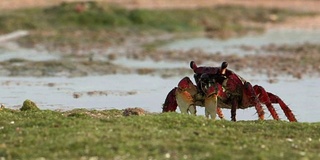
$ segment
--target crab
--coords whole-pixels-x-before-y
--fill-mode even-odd
[[[252,86],[252,84],[231,70],[227,69],[228,64],[227,62],[223,62],[220,67],[208,67],[206,66],[198,67],[194,61],[190,61],[190,66],[194,73],[194,77],[196,85],[193,84],[189,77],[185,77],[179,82],[177,87],[173,88],[168,94],[163,105],[162,112],[175,112],[178,105],[181,113],[196,115],[196,106],[200,106],[205,107],[205,116],[215,120],[217,113],[220,119],[224,119],[221,108],[231,109],[231,120],[236,122],[236,109],[245,109],[251,107],[255,107],[260,120],[264,120],[264,110],[262,106],[265,105],[275,120],[280,120],[279,116],[274,108],[273,104],[279,104],[285,115],[290,122],[297,122],[297,120],[289,107],[283,101],[283,100],[276,95],[267,91],[262,87],[258,85]]]

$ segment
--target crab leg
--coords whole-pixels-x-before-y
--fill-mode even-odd
[[[177,87],[176,87],[172,89],[168,94],[163,105],[162,112],[175,112],[177,108],[177,104],[178,106],[176,99],[176,93]]]
[[[250,106],[250,104],[254,105],[256,109],[260,120],[264,120],[264,112],[260,102],[256,93],[253,87],[252,86],[249,82],[245,82],[244,85],[244,96],[246,96],[246,98],[243,98],[243,102],[245,106]],[[248,100],[245,100],[246,99]],[[249,102],[246,102],[247,101]]]
[[[231,119],[232,121],[236,121],[236,111],[238,107],[238,103],[236,99],[234,99],[232,103],[231,112]]]
[[[281,108],[284,112],[286,116],[290,122],[297,122],[297,120],[289,107],[277,96],[271,93],[267,92],[271,102],[273,103],[277,103],[279,104]]]
[[[275,110],[275,109],[272,104],[271,102],[268,94],[263,87],[256,85],[253,87],[257,95],[259,95],[258,97],[261,103],[262,103],[266,105],[273,118],[273,119],[278,120],[279,120],[279,117]]]
[[[220,119],[224,119],[224,114],[223,116],[222,109],[218,107],[217,108],[217,113]]]

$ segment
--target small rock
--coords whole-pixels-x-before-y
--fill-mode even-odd
[[[82,96],[82,94],[80,93],[73,93],[73,98],[77,99],[78,98]]]
[[[124,116],[138,115],[139,116],[147,114],[146,113],[146,111],[144,109],[136,107],[137,108],[126,108],[123,113]]]
[[[40,110],[35,103],[30,100],[28,100],[28,99],[24,101],[23,104],[23,105],[20,109],[21,111],[32,110]]]
[[[1,104],[0,109],[0,111],[6,108],[3,104]]]

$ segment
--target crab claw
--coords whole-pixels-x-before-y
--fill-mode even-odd
[[[188,77],[184,77],[179,83],[175,93],[178,106],[179,106],[181,113],[186,113],[186,115],[189,111],[190,113],[195,115],[196,113],[195,103],[194,96],[197,92],[197,88],[196,87]]]
[[[208,88],[206,94],[205,101],[204,99],[205,113],[206,117],[209,118],[209,115],[213,121],[216,117],[217,111],[217,103],[218,99],[217,92],[217,88],[216,86],[212,86]]]

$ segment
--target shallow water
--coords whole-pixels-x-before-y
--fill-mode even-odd
[[[205,38],[204,37],[200,38],[194,38],[182,40],[178,40],[172,43],[166,45],[161,48],[167,50],[182,50],[187,51],[193,49],[198,49],[208,53],[212,53],[235,54],[239,55],[256,54],[260,53],[256,50],[265,45],[273,44],[282,45],[287,44],[289,45],[307,43],[320,43],[320,30],[312,30],[290,29],[275,29],[273,30],[269,30],[262,34],[256,35],[252,35],[224,40]],[[246,49],[242,49],[245,47]]]
[[[161,106],[167,94],[172,88],[176,86],[180,79],[179,77],[165,79],[155,76],[127,75],[111,75],[107,76],[96,76],[76,78],[44,78],[0,77],[1,96],[0,97],[1,103],[10,108],[19,108],[25,99],[31,99],[42,109],[52,109],[67,110],[77,108],[100,109],[123,109],[129,107],[140,107],[152,112],[161,112]],[[287,103],[297,117],[300,122],[320,122],[320,110],[318,110],[318,101],[320,97],[319,89],[320,85],[318,78],[313,78],[302,80],[298,80],[286,77],[279,78],[277,83],[271,84],[266,81],[264,77],[251,77],[246,79],[254,84],[258,84],[264,86],[266,90],[278,95]],[[249,109],[237,110],[237,116],[238,120],[257,120],[254,108]],[[282,119],[286,120],[283,113],[278,105],[274,106]],[[230,119],[230,110],[225,109],[223,111],[227,119]],[[198,115],[204,115],[204,109],[198,106]],[[266,119],[271,119],[269,112],[266,109]],[[74,93],[79,94],[79,98],[74,98]]]
[[[173,62],[161,61],[157,62],[150,59],[144,60],[145,61],[131,59],[123,58],[117,58],[117,59],[112,61],[112,63],[120,65],[127,67],[134,68],[142,68],[159,69],[164,69],[188,67],[190,62]]]
[[[19,47],[16,43],[5,42],[7,43],[4,43],[0,44],[0,61],[6,61],[12,59],[22,59],[26,60],[39,61],[56,60],[60,59],[60,56],[57,55],[44,50],[38,50],[23,48]]]

